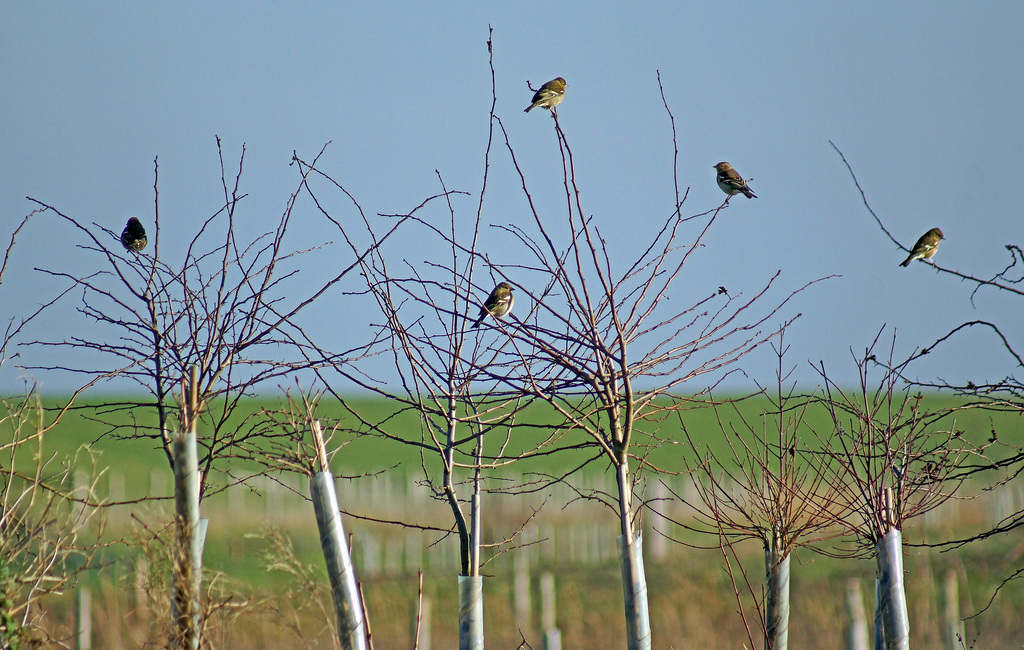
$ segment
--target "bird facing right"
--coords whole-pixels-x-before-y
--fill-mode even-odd
[[[727,195],[732,196],[742,192],[748,199],[753,198],[757,198],[756,194],[748,187],[747,183],[737,171],[727,162],[719,162],[714,167],[717,171],[717,184]]]
[[[478,320],[473,324],[473,328],[479,327],[486,317],[489,315],[499,319],[507,315],[512,309],[514,302],[514,298],[511,285],[506,282],[501,282],[494,288],[481,308]]]
[[[906,267],[913,261],[919,259],[930,259],[936,254],[940,241],[945,238],[942,232],[939,228],[932,228],[920,237],[912,249],[909,255],[899,266]]]
[[[554,107],[563,101],[567,83],[562,77],[557,77],[541,86],[534,94],[531,105],[526,108],[524,112],[528,112],[534,108],[540,107],[549,109],[552,113],[556,113]]]
[[[145,249],[148,241],[145,229],[139,220],[132,216],[128,221],[124,229],[121,234],[121,243],[125,249],[134,252],[140,252]]]

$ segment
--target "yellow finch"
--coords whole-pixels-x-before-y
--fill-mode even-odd
[[[121,243],[126,250],[137,252],[144,250],[148,242],[146,232],[140,221],[136,218],[132,216],[128,221],[124,229],[121,234]]]
[[[938,228],[932,228],[917,240],[909,255],[899,266],[906,267],[913,261],[919,259],[930,259],[936,254],[940,242],[944,237],[942,231]]]
[[[479,319],[473,324],[473,328],[480,326],[484,319],[489,315],[499,319],[508,314],[512,309],[514,302],[514,298],[511,285],[506,282],[502,282],[494,288],[481,308]]]
[[[528,112],[534,108],[539,107],[548,109],[555,113],[554,107],[563,101],[567,83],[562,77],[558,77],[542,85],[540,89],[534,94],[531,105],[526,108],[524,112]]]
[[[728,162],[720,162],[713,167],[717,170],[717,181],[718,185],[727,195],[732,196],[742,192],[748,198],[757,198],[753,191],[748,187],[747,183],[733,168]]]

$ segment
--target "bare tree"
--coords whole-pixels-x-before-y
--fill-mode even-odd
[[[924,379],[902,372],[913,361],[927,355],[941,354],[943,350],[962,345],[962,337],[973,330],[993,336],[1017,374],[1024,369],[1024,355],[1020,353],[1019,329],[1010,328],[1009,324],[967,317],[963,322],[930,343],[918,347],[906,362],[889,366],[890,371],[899,373],[900,379],[920,389],[949,393],[962,398],[961,408],[980,408],[1003,413],[1024,413],[1024,383],[1019,375],[1012,372],[1001,379],[991,380],[970,379],[959,384],[938,378]],[[987,483],[979,492],[991,492],[1002,488],[1019,477],[1024,468],[1024,446],[993,429],[983,447],[984,455],[967,457],[959,466],[952,468],[950,478],[961,481],[971,476]],[[974,286],[970,296],[971,306],[978,292],[993,292],[1012,299],[1024,298],[1024,253],[1019,242],[1007,242],[1005,246],[1007,260],[1003,268],[989,277],[951,268],[932,258],[929,262],[937,274]],[[989,539],[999,534],[1024,527],[1024,508],[1007,514],[989,529],[937,544],[946,547],[958,547],[968,543]],[[862,198],[864,206],[883,235],[900,249],[909,250],[891,234],[884,221],[870,205],[852,167],[838,147],[830,142],[846,167]],[[993,591],[993,600],[1006,582],[1024,575],[1024,567],[1013,570]]]
[[[684,528],[716,537],[715,548],[723,553],[751,647],[755,646],[753,631],[747,617],[739,586],[742,582],[757,605],[758,631],[764,640],[764,647],[779,650],[788,647],[790,565],[791,553],[800,548],[816,549],[819,543],[838,534],[833,521],[845,515],[838,509],[835,478],[823,461],[822,449],[831,446],[831,433],[814,431],[805,419],[815,397],[797,393],[796,384],[789,381],[792,371],[784,367],[784,356],[789,347],[782,336],[771,343],[778,359],[775,388],[761,387],[756,395],[769,398],[771,406],[757,423],[749,420],[738,407],[744,400],[712,401],[728,451],[718,452],[692,435],[681,416],[679,421],[698,462],[688,469],[694,497],[673,493],[676,498],[689,506],[696,519],[692,523],[666,518]],[[765,587],[763,600],[759,599],[735,546],[746,539],[758,539],[764,548]]]
[[[477,247],[484,221],[484,198],[488,181],[491,146],[485,152],[482,185],[473,219],[464,226],[454,203],[467,192],[449,190],[439,173],[440,192],[401,215],[380,215],[391,232],[399,225],[416,240],[415,253],[420,259],[410,259],[383,246],[375,225],[356,199],[337,181],[313,163],[298,162],[308,181],[303,185],[318,206],[326,205],[312,179],[322,180],[348,197],[374,243],[374,251],[360,259],[360,270],[380,315],[377,354],[388,354],[396,374],[391,380],[347,367],[334,366],[348,388],[352,383],[387,399],[396,412],[384,421],[350,408],[360,430],[418,449],[424,485],[435,498],[448,504],[453,524],[444,533],[454,533],[459,542],[460,648],[483,648],[482,566],[513,545],[522,525],[502,539],[487,542],[483,540],[484,495],[496,489],[487,486],[488,476],[536,453],[547,441],[525,448],[512,440],[513,431],[533,427],[528,418],[529,401],[521,392],[502,387],[494,377],[517,360],[506,352],[513,344],[503,323],[489,320],[484,328],[471,327],[494,283],[512,278],[497,269]],[[491,142],[494,134],[496,93],[494,88],[492,59]],[[420,426],[410,431],[397,423],[408,413]],[[321,369],[320,376],[328,387],[337,385],[336,377]],[[322,207],[324,215],[342,229],[341,222]],[[436,204],[447,213],[441,222],[437,217]],[[346,400],[337,389],[329,388],[342,401]]]
[[[752,645],[755,640],[740,597],[742,583],[756,602],[758,598],[734,546],[744,539],[759,539],[765,550],[765,595],[756,612],[766,648],[787,648],[789,560],[792,551],[802,547],[828,556],[875,555],[880,576],[878,630],[884,630],[887,647],[906,647],[910,626],[902,580],[902,529],[905,521],[928,512],[953,497],[962,482],[957,470],[967,459],[982,452],[963,440],[962,431],[941,426],[956,417],[957,407],[927,410],[921,394],[910,396],[910,388],[899,389],[907,363],[894,364],[891,349],[887,364],[874,354],[879,337],[857,362],[861,382],[857,390],[844,389],[830,380],[823,365],[817,368],[825,384],[820,391],[806,395],[783,391],[782,341],[776,349],[780,359],[778,388],[773,399],[773,429],[757,430],[737,411],[732,418],[719,417],[730,452],[724,456],[703,450],[692,475],[697,522],[680,526],[717,536]],[[824,410],[832,425],[816,430],[805,417]],[[869,381],[870,372],[880,368],[883,376],[877,385]],[[694,451],[702,451],[690,438]]]
[[[551,408],[556,418],[551,428],[562,447],[590,449],[588,462],[607,461],[615,473],[615,490],[580,494],[603,503],[617,513],[628,648],[647,648],[651,642],[637,493],[643,470],[656,469],[645,460],[646,450],[656,443],[660,422],[692,403],[678,392],[703,375],[722,377],[729,366],[785,329],[768,325],[792,294],[763,311],[759,306],[779,276],[776,272],[750,298],[713,285],[693,304],[677,309],[669,299],[673,288],[728,202],[706,212],[687,217],[680,212],[686,197],[676,176],[675,204],[659,219],[637,220],[658,223],[638,255],[630,259],[601,235],[599,218],[586,215],[570,145],[557,116],[552,114],[554,133],[563,164],[567,236],[560,236],[534,203],[524,172],[502,124],[506,148],[518,174],[533,219],[530,226],[512,224],[501,228],[519,243],[515,256],[522,261],[508,266],[504,276],[536,274],[536,282],[514,281],[517,294],[529,299],[529,313],[511,319],[512,364],[492,364],[485,370],[497,382]],[[673,133],[674,171],[678,157],[674,118],[662,95]]]
[[[198,648],[201,640],[201,560],[205,523],[199,520],[199,499],[210,491],[224,488],[209,482],[214,469],[229,473],[228,459],[245,455],[267,435],[257,414],[238,407],[267,383],[291,374],[345,361],[345,353],[322,359],[300,323],[299,314],[358,267],[358,257],[332,277],[307,287],[297,276],[299,260],[314,250],[290,250],[285,243],[304,177],[272,229],[248,242],[239,238],[236,219],[245,196],[241,189],[244,146],[233,178],[226,171],[221,143],[217,139],[224,203],[208,217],[185,245],[181,262],[170,263],[160,217],[159,169],[155,162],[155,204],[151,254],[98,224],[88,225],[37,199],[43,212],[51,212],[76,228],[86,241],[78,247],[91,254],[98,270],[82,278],[70,272],[43,268],[42,272],[69,281],[69,289],[81,292],[80,314],[99,326],[59,341],[29,341],[28,345],[83,352],[88,361],[37,366],[33,370],[64,371],[89,377],[90,384],[102,379],[126,379],[149,393],[151,400],[105,404],[95,417],[108,425],[107,436],[157,440],[174,472],[178,550],[174,557],[175,596],[172,600],[172,643],[175,647]],[[124,425],[124,411],[133,415]]]
[[[332,277],[310,287],[297,279],[301,258],[315,250],[289,250],[285,244],[300,189],[294,192],[273,229],[249,241],[238,240],[236,219],[245,196],[241,189],[244,146],[233,178],[228,174],[218,138],[224,203],[205,220],[185,247],[180,263],[167,262],[162,252],[166,232],[160,218],[159,169],[155,163],[155,202],[152,252],[121,251],[117,233],[99,224],[87,225],[44,202],[34,201],[74,226],[87,242],[78,246],[105,263],[106,268],[84,277],[54,269],[37,269],[68,281],[83,297],[78,311],[88,320],[103,326],[99,334],[54,341],[32,341],[27,344],[92,354],[79,366],[59,364],[36,366],[34,370],[71,372],[82,376],[126,379],[150,394],[151,400],[106,404],[105,413],[152,409],[157,416],[155,428],[136,415],[128,425],[111,420],[109,435],[119,438],[150,438],[158,440],[171,465],[172,430],[186,430],[191,423],[176,421],[183,382],[194,365],[199,370],[198,410],[190,415],[200,419],[201,485],[205,495],[214,465],[262,434],[252,413],[243,414],[237,407],[260,388],[294,373],[333,363],[342,363],[347,354],[358,356],[356,349],[322,359],[297,318],[312,302],[340,284],[358,264],[355,260]],[[175,243],[180,234],[171,228]]]
[[[818,368],[825,383],[821,404],[828,410],[835,432],[835,443],[823,448],[823,463],[834,476],[833,484],[838,488],[832,513],[850,513],[835,519],[834,524],[842,528],[855,542],[849,553],[874,555],[878,568],[878,594],[876,616],[876,639],[881,630],[887,648],[909,648],[909,623],[902,569],[902,531],[906,521],[932,510],[953,497],[964,479],[955,472],[971,455],[984,453],[984,449],[972,445],[955,425],[956,407],[928,410],[923,394],[910,394],[913,387],[902,384],[908,362],[898,363],[894,361],[895,335],[887,356],[880,363],[875,353],[882,331],[857,362],[860,383],[855,391],[844,390],[829,379],[823,365]],[[871,370],[878,368],[881,375],[876,384],[870,380]]]
[[[669,290],[726,205],[692,217],[681,216],[684,195],[677,187],[676,200],[640,256],[619,265],[620,253],[604,242],[595,223],[583,212],[570,146],[555,114],[553,124],[564,167],[568,236],[565,241],[540,218],[507,132],[491,106],[492,138],[498,127],[532,212],[532,225],[499,225],[502,255],[483,254],[477,247],[483,221],[491,145],[485,153],[485,173],[475,216],[464,237],[453,201],[457,194],[441,184],[442,191],[403,215],[382,215],[412,228],[423,263],[406,258],[397,263],[378,245],[360,268],[385,320],[380,326],[399,374],[400,392],[386,382],[339,369],[344,377],[394,402],[398,411],[414,413],[422,424],[418,432],[396,431],[391,423],[362,418],[362,429],[420,448],[427,485],[451,506],[464,578],[479,576],[482,474],[533,455],[571,449],[589,450],[590,462],[604,457],[616,471],[616,491],[588,496],[607,502],[618,514],[630,647],[649,647],[650,635],[635,488],[638,475],[631,467],[636,436],[654,441],[650,426],[688,403],[675,394],[685,383],[710,373],[718,373],[783,330],[766,325],[792,294],[753,319],[754,304],[768,293],[779,274],[768,279],[750,299],[713,285],[697,303],[674,312],[668,308]],[[520,307],[502,320],[486,318],[483,299],[500,279],[510,285]],[[319,177],[348,195],[370,233],[375,229],[358,201],[327,173],[299,160],[306,178]],[[511,444],[513,430],[542,431],[538,445],[522,451]],[[443,225],[423,212],[438,199],[446,201],[448,216]],[[544,421],[530,420],[530,404],[545,404]],[[480,312],[486,319],[478,336],[469,325]],[[440,476],[433,480],[430,457],[440,460]],[[325,205],[307,181],[305,186],[319,207]],[[458,472],[470,475],[464,485]],[[504,491],[540,488],[519,486]]]

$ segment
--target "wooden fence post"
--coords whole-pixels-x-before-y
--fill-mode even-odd
[[[965,643],[965,625],[960,613],[959,602],[958,583],[956,573],[952,570],[948,570],[945,575],[943,589],[942,608],[943,638],[946,650],[961,650]]]
[[[847,638],[847,650],[869,650],[867,627],[859,581],[855,578],[851,578],[847,583],[846,606],[849,622]]]
[[[91,650],[92,646],[91,596],[90,590],[87,587],[81,586],[76,591],[76,641],[75,646],[76,650]]]
[[[513,591],[514,607],[517,626],[529,633],[533,631],[532,622],[531,582],[529,556],[525,553],[515,553],[513,557],[514,570],[513,585]]]
[[[541,575],[540,582],[541,586],[542,620],[542,626],[544,633],[544,650],[561,650],[561,632],[557,626],[555,578],[550,572],[546,572]]]

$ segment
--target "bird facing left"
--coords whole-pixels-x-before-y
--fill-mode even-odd
[[[743,193],[748,198],[757,198],[756,194],[750,189],[745,179],[727,162],[719,162],[714,167],[717,171],[717,183],[721,190],[731,197],[739,193]]]

